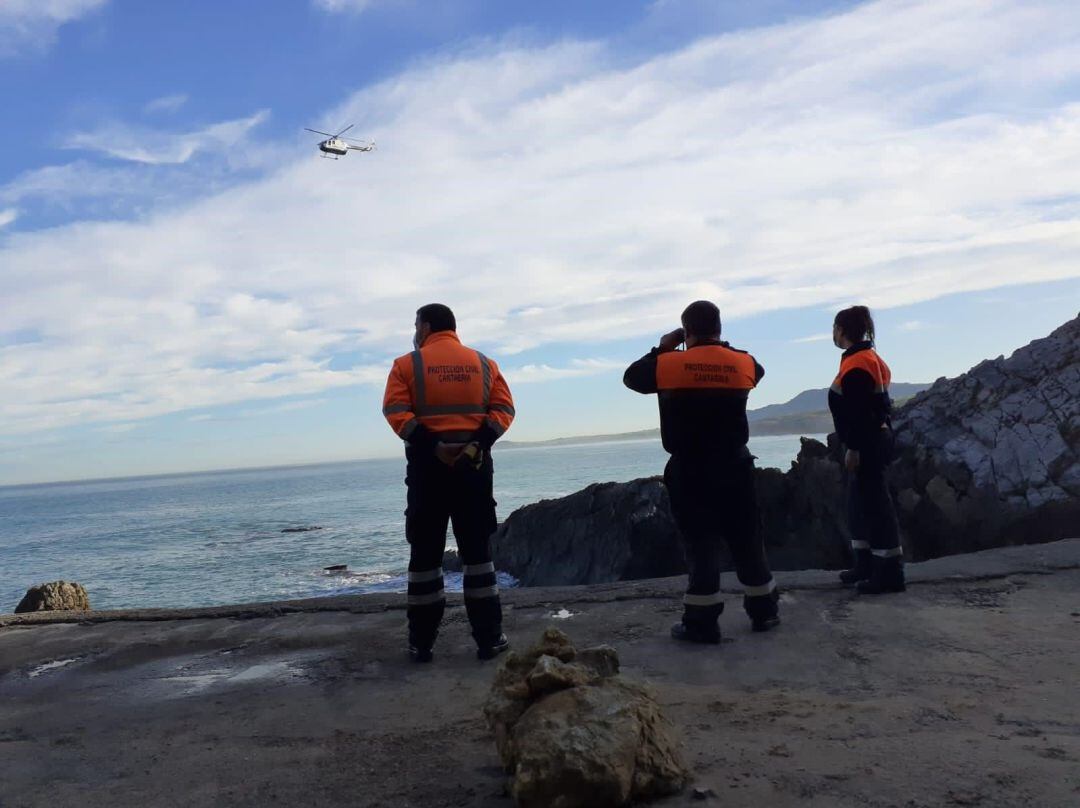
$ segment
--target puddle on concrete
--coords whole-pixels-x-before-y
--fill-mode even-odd
[[[251,665],[239,670],[219,668],[196,670],[187,670],[183,668],[175,675],[160,677],[159,681],[175,686],[185,694],[192,694],[217,686],[225,686],[258,682],[278,683],[301,677],[303,673],[301,668],[293,663],[281,661]]]
[[[35,678],[49,672],[66,666],[78,661],[83,657],[75,657],[66,659],[56,660],[37,666],[28,672],[28,678]]]

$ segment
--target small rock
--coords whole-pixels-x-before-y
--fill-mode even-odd
[[[539,658],[535,666],[526,679],[530,693],[537,696],[563,689],[591,683],[599,678],[584,667],[577,664],[567,664],[554,657],[545,655]]]
[[[444,572],[463,572],[463,563],[459,554],[454,549],[446,549],[443,556],[442,565]]]
[[[86,611],[91,609],[87,592],[79,583],[62,581],[44,583],[30,588],[14,610],[16,614],[43,611]]]
[[[714,789],[697,787],[693,789],[692,796],[694,800],[704,800],[717,797],[717,795]]]

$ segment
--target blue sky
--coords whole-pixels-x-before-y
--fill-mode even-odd
[[[1080,287],[1080,7],[1070,2],[974,0],[855,2],[414,2],[410,0],[161,3],[130,0],[11,0],[0,7],[0,326],[0,483],[349,459],[401,451],[378,411],[388,362],[408,349],[414,310],[437,299],[457,310],[462,337],[499,360],[513,387],[520,415],[510,436],[519,440],[646,428],[655,423],[655,403],[621,388],[621,369],[671,327],[687,301],[707,296],[721,305],[727,338],[757,355],[768,372],[752,403],[771,404],[830,381],[838,356],[825,336],[836,307],[867,301],[879,317],[879,345],[899,380],[928,381],[1013,350],[1077,314]],[[349,123],[380,149],[334,161],[320,159],[304,127],[339,128]]]

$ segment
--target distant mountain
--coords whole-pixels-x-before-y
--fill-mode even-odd
[[[828,412],[827,398],[828,388],[803,391],[785,403],[770,405],[748,411],[748,420],[752,423],[789,415]],[[894,383],[889,387],[894,403],[902,401],[930,387],[930,384],[912,383]]]
[[[748,420],[751,426],[751,434],[756,436],[797,434],[804,435],[824,434],[832,431],[833,426],[827,403],[827,388],[803,391],[785,403],[766,406],[748,411]],[[558,438],[544,441],[504,441],[499,444],[501,448],[574,445],[629,440],[655,439],[659,437],[659,428],[631,432]],[[895,404],[901,402],[930,387],[930,384],[910,383],[892,383],[891,390]]]

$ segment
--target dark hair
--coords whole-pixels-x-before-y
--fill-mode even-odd
[[[692,303],[684,310],[681,316],[682,325],[688,336],[705,337],[718,336],[721,331],[721,323],[720,312],[717,306],[710,301],[700,300]]]
[[[427,323],[431,328],[431,332],[450,331],[456,331],[456,319],[450,308],[443,304],[433,303],[422,306],[417,312],[417,318],[420,323]]]
[[[857,305],[840,311],[835,315],[834,324],[838,326],[842,334],[849,340],[854,343],[866,340],[872,342],[875,338],[875,326],[869,309],[865,306]]]

